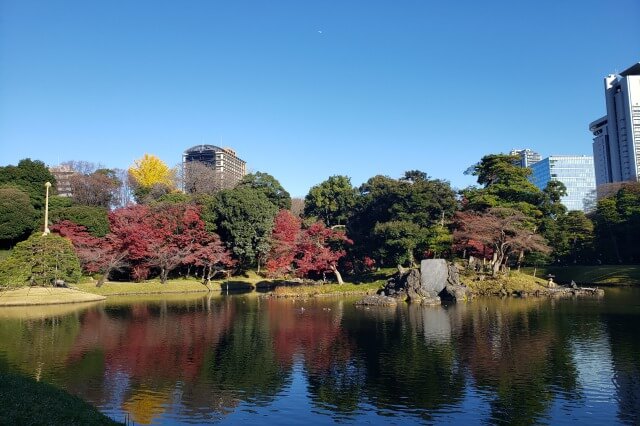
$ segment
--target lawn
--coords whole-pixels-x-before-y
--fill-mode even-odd
[[[334,283],[313,285],[283,286],[278,287],[274,289],[273,293],[278,296],[285,297],[311,297],[337,295],[358,295],[373,294],[381,287],[380,283],[374,282],[372,283],[366,283],[356,284],[352,283],[338,284]]]
[[[640,265],[573,265],[569,266],[556,266],[538,267],[536,275],[539,277],[544,277],[548,274],[554,275],[557,282],[562,283],[570,283],[572,280],[579,284],[602,285],[640,285]],[[529,274],[533,274],[533,268],[523,268],[523,272]]]
[[[173,293],[207,292],[211,290],[220,290],[220,287],[214,283],[208,287],[204,286],[201,281],[193,279],[176,279],[169,280],[164,285],[158,280],[151,280],[138,283],[130,282],[114,282],[110,281],[106,282],[100,287],[96,287],[94,282],[83,282],[78,284],[73,287],[85,292],[107,296],[112,295],[154,294]]]

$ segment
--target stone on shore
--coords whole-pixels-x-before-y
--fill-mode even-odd
[[[381,295],[370,295],[355,303],[358,306],[396,306],[398,302],[398,299],[393,297]]]
[[[446,286],[449,276],[449,268],[446,259],[426,259],[421,261],[420,270],[420,279],[422,288],[426,291],[431,292],[437,296]]]
[[[460,302],[469,300],[472,298],[472,294],[471,290],[467,287],[463,285],[447,285],[440,294],[441,300],[450,300],[456,302]]]
[[[390,279],[388,281],[386,285],[378,294],[399,299],[405,301],[413,303],[419,303],[427,305],[435,305],[440,304],[440,299],[435,291],[429,291],[422,286],[420,271],[413,269],[402,273],[400,272]]]

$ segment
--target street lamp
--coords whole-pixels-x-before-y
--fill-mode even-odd
[[[49,191],[50,186],[51,188],[51,183],[47,181],[45,184],[46,191],[45,206],[44,227],[44,231],[42,235],[43,236],[47,236],[50,232],[50,231],[48,227],[48,211]]]

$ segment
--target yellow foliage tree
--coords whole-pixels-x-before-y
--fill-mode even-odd
[[[140,159],[134,161],[134,165],[128,169],[129,174],[138,186],[145,188],[149,188],[158,184],[164,185],[172,189],[175,187],[175,171],[167,166],[164,162],[154,155],[146,154]]]

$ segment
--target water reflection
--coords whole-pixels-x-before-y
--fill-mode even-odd
[[[127,412],[136,424],[255,421],[266,416],[277,424],[299,420],[386,423],[395,417],[397,422],[485,422],[501,424],[569,423],[577,421],[636,424],[640,407],[640,338],[637,327],[630,327],[639,316],[639,291],[611,292],[603,302],[495,299],[445,307],[402,306],[387,308],[356,308],[350,300],[299,301],[262,299],[254,295],[205,297],[197,296],[148,299],[120,298],[97,304],[40,312],[0,312],[0,368],[17,371],[56,384],[82,397],[120,421]]]

